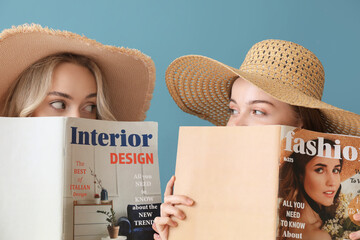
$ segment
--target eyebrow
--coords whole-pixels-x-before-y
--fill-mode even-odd
[[[86,98],[90,98],[98,96],[97,95],[97,93],[92,93],[88,95],[87,94]]]
[[[313,166],[315,166],[315,167],[319,166],[323,167],[327,167],[327,165],[325,164],[319,163]],[[337,164],[339,165],[335,165],[335,167],[341,167],[341,164]]]
[[[260,103],[267,104],[272,106],[276,106],[274,104],[268,101],[264,100],[253,100],[246,103],[249,105],[257,104]],[[233,102],[237,104],[237,103],[234,99],[230,99],[229,103],[230,102]]]
[[[63,97],[69,99],[73,99],[71,96],[65,93],[54,91],[53,92],[49,92],[48,95],[51,95]]]
[[[324,167],[328,167],[326,166],[328,165],[319,163],[314,165],[315,167],[319,166]]]
[[[56,91],[52,91],[54,92],[49,92],[48,95],[51,95],[63,97],[71,100],[74,99],[68,94]],[[92,93],[90,94],[85,97],[86,99],[96,97],[97,95],[97,93]]]

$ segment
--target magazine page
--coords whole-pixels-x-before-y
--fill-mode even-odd
[[[116,219],[120,219],[120,233],[130,239],[149,240],[153,238],[152,222],[154,218],[160,214],[161,195],[157,147],[157,122],[119,122],[69,118],[66,125],[66,157],[67,155],[65,174],[66,178],[65,191],[65,239],[90,240],[108,236],[106,216],[97,212],[98,210],[107,211],[112,207],[115,212]]]
[[[1,194],[0,201],[0,239],[22,239],[35,240],[48,239],[61,240],[63,227],[62,217],[63,211],[63,189],[64,183],[63,172],[64,158],[63,160],[64,142],[64,118],[10,118],[0,117],[0,143],[1,147],[0,168],[0,190]]]
[[[179,134],[178,152],[176,166],[176,177],[174,194],[186,195],[194,199],[195,205],[190,207],[178,206],[186,213],[186,219],[179,222],[178,228],[170,228],[169,240],[195,239],[199,240],[220,239],[276,239],[278,176],[278,161],[279,157],[281,126],[255,126],[253,127],[181,127]]]
[[[321,133],[304,130],[295,130],[284,133],[281,148],[279,175],[279,215],[277,239],[308,239],[312,240],[319,239],[331,239],[338,240],[348,239],[349,233],[360,230],[360,222],[353,221],[353,215],[360,212],[360,190],[360,138],[356,137]]]

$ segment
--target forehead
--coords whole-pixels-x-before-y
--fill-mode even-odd
[[[74,63],[70,63],[66,62],[67,63],[62,63],[55,67],[53,74],[52,80],[52,84],[51,88],[52,90],[57,89],[61,90],[62,89],[69,91],[73,90],[73,91],[77,90],[96,91],[96,82],[94,77],[90,70],[83,66]]]

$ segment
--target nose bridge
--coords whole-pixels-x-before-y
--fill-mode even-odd
[[[236,125],[234,126],[247,126],[248,124],[248,116],[246,114],[242,112],[243,113],[239,113],[235,120],[234,124]]]
[[[331,186],[335,184],[335,178],[336,178],[335,174],[331,171],[330,171],[326,173],[326,184]]]
[[[68,112],[67,117],[74,117],[79,118],[81,117],[81,113],[79,108],[78,107],[75,107],[71,108]]]

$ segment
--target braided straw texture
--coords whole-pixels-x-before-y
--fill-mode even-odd
[[[322,64],[316,56],[309,50],[295,43],[277,40],[265,40],[254,45],[249,51],[243,63],[240,68],[240,70],[248,73],[254,73],[276,79],[280,83],[288,86],[316,99],[321,100],[325,79],[325,75]]]
[[[320,109],[323,115],[325,125],[328,132],[355,135],[360,135],[360,116],[356,114],[334,107],[321,101],[325,78],[322,64],[312,52],[301,46],[291,42],[279,40],[265,40],[254,45],[249,51],[240,69],[233,68],[215,60],[202,56],[192,55],[180,57],[171,63],[166,72],[166,83],[169,91],[174,100],[183,111],[195,115],[216,125],[225,126],[230,115],[228,108],[231,86],[236,79],[240,77],[252,83],[275,98],[291,105]]]
[[[166,84],[171,95],[180,108],[184,111],[209,121],[216,125],[226,125],[229,116],[228,105],[230,91],[232,83],[238,76],[233,72],[228,70],[224,70],[221,63],[217,64],[210,62],[211,66],[199,56],[186,56],[188,57],[176,59],[169,67],[166,72]]]

